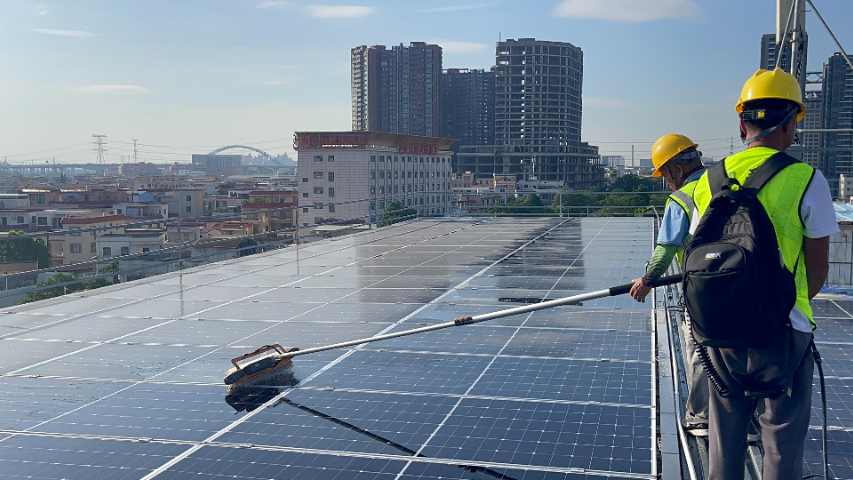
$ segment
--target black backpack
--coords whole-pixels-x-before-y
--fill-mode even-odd
[[[712,196],[710,203],[685,249],[683,290],[687,310],[691,318],[694,339],[699,345],[726,348],[761,348],[776,339],[790,327],[789,315],[796,301],[795,275],[784,265],[773,225],[766,211],[757,198],[758,191],[781,170],[799,161],[780,151],[770,157],[752,173],[742,187],[736,179],[727,177],[724,160],[710,167],[707,173]]]

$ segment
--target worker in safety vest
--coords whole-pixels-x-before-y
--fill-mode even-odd
[[[653,177],[663,177],[673,192],[668,199],[657,241],[657,245],[644,276],[634,280],[630,295],[638,301],[643,302],[651,289],[650,285],[667,271],[675,257],[681,266],[683,248],[698,223],[699,217],[692,196],[698,181],[705,171],[697,144],[684,135],[667,134],[656,141],[652,148],[652,159],[655,170]],[[684,430],[696,436],[708,436],[708,379],[690,334],[689,318],[685,318],[682,328],[687,339],[685,357],[688,369],[688,394]]]
[[[803,476],[803,446],[809,426],[814,362],[810,347],[815,326],[809,301],[821,290],[828,273],[829,236],[839,231],[827,182],[821,173],[805,163],[797,162],[778,172],[759,192],[757,197],[769,216],[777,236],[781,260],[795,276],[796,302],[789,316],[790,329],[786,330],[785,339],[763,348],[728,348],[706,347],[711,363],[730,387],[738,387],[741,380],[778,378],[786,388],[773,398],[752,397],[746,388],[740,396],[725,397],[714,388],[710,388],[709,429],[709,479],[714,480],[743,480],[748,426],[753,415],[757,414],[764,451],[763,462],[763,480],[785,479],[800,480]],[[735,178],[742,184],[767,159],[778,152],[784,152],[796,141],[796,123],[804,118],[806,111],[799,82],[791,75],[778,68],[772,71],[759,70],[746,81],[736,108],[740,118],[741,137],[748,149],[725,159],[726,176]],[[712,198],[708,174],[698,181],[693,194],[693,199],[700,214],[704,214]]]

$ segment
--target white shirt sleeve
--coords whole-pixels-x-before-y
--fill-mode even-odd
[[[829,187],[827,181],[820,170],[816,170],[813,178],[803,197],[800,209],[800,214],[804,227],[804,235],[809,238],[820,238],[829,236],[839,231]]]

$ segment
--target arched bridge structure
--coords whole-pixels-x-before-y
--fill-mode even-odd
[[[220,147],[210,152],[208,155],[215,155],[224,151],[232,149],[245,149],[253,151],[261,155],[266,157],[275,164],[281,166],[281,163],[274,159],[271,155],[264,151],[254,147],[243,145],[230,145],[228,146]]]

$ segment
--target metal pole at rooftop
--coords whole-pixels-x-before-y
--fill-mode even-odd
[[[183,239],[181,235],[181,222],[180,211],[179,213],[177,231],[178,241],[180,242],[179,247],[179,270],[183,270]]]
[[[853,63],[840,43],[820,14],[811,0],[806,0],[819,20],[825,28],[831,37],[838,47],[842,55],[853,71]]]

